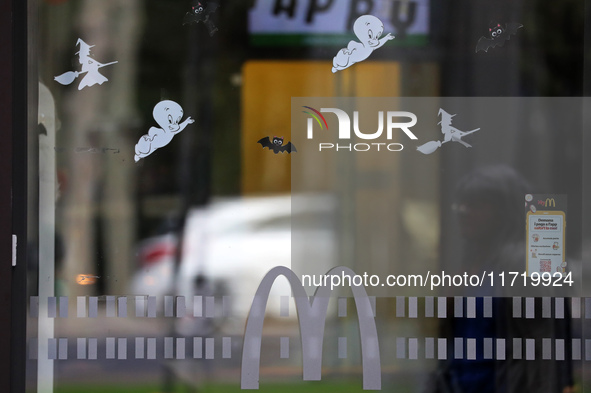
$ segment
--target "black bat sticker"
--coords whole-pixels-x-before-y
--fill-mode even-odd
[[[523,27],[523,25],[516,23],[507,23],[504,27],[499,24],[493,27],[489,28],[490,38],[482,36],[479,40],[476,47],[476,52],[483,50],[487,52],[489,48],[499,46],[503,46],[505,42],[510,39],[511,35],[516,34],[519,28]]]
[[[297,152],[295,146],[290,142],[283,146],[283,137],[278,137],[274,136],[272,142],[269,137],[265,137],[256,142],[261,144],[263,148],[268,148],[276,154],[280,152],[282,153],[286,151],[289,153],[293,152]]]
[[[209,1],[204,7],[201,2],[197,0],[193,0],[192,3],[191,11],[187,12],[183,20],[183,25],[202,22],[206,25],[209,31],[210,36],[213,36],[218,29],[213,22],[210,17],[217,9],[220,4],[214,1]]]

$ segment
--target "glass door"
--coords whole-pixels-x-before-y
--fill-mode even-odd
[[[588,328],[591,306],[584,283],[588,275],[587,145],[585,9],[581,2],[563,1],[549,7],[541,1],[319,0],[27,0],[27,76],[14,78],[27,93],[27,140],[15,138],[13,155],[26,160],[26,175],[13,181],[26,189],[27,238],[18,241],[27,256],[22,281],[27,287],[14,299],[26,316],[26,337],[15,353],[25,352],[25,391],[35,393],[104,392],[226,392],[250,389],[293,392],[384,390],[406,392],[574,392],[586,389],[591,346]]]

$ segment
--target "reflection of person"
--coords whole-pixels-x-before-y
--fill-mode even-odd
[[[457,214],[460,231],[464,243],[462,260],[465,261],[463,268],[469,272],[493,271],[497,272],[522,270],[524,261],[523,228],[523,202],[524,194],[529,188],[525,180],[511,168],[504,166],[492,166],[476,170],[460,179],[456,188],[455,202],[452,207]]]
[[[513,317],[513,299],[498,297],[492,298],[492,318],[484,318],[484,295],[502,295],[502,286],[491,288],[482,287],[466,295],[476,297],[476,315],[472,318],[454,318],[442,320],[441,337],[447,337],[449,359],[442,364],[437,382],[428,390],[438,392],[469,393],[566,392],[573,387],[571,361],[542,360],[542,339],[564,339],[565,349],[565,359],[570,359],[570,326],[567,308],[564,319],[542,318],[542,299],[536,299],[535,318],[528,319]],[[461,179],[456,188],[456,200],[452,207],[456,212],[463,242],[462,269],[468,273],[523,271],[525,264],[524,221],[523,199],[529,188],[525,180],[514,170],[506,166],[491,166],[475,170]],[[506,360],[487,359],[484,354],[485,338],[495,343],[497,338],[505,339],[506,349]],[[454,350],[455,338],[476,339],[476,356],[470,359],[465,355],[457,360]],[[535,360],[526,360],[525,340],[534,338],[536,347]],[[523,359],[514,359],[514,338],[521,339]],[[493,343],[488,358],[495,357],[496,351]],[[453,303],[447,306],[453,308]]]

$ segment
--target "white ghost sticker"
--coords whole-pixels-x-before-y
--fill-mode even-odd
[[[374,50],[379,48],[384,45],[387,41],[394,39],[395,37],[389,33],[381,39],[380,38],[384,28],[383,24],[377,17],[370,15],[361,15],[354,23],[353,30],[360,42],[350,41],[347,47],[340,50],[333,59],[333,63],[332,72],[335,73],[340,70],[345,69],[358,62],[360,62],[368,58]]]
[[[185,121],[181,122],[183,115],[183,109],[178,103],[168,100],[164,100],[155,105],[153,112],[154,121],[162,128],[152,127],[149,129],[148,134],[143,135],[139,140],[135,147],[135,153],[134,160],[136,162],[152,153],[157,149],[167,145],[177,133],[181,132],[188,124],[194,123],[194,120],[189,116]]]

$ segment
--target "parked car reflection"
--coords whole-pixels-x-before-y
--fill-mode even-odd
[[[334,200],[325,196],[303,196],[293,197],[289,196],[218,199],[208,206],[191,210],[187,217],[184,233],[183,250],[178,272],[175,278],[174,260],[177,246],[177,235],[168,234],[148,239],[140,243],[138,254],[141,266],[132,279],[131,288],[132,294],[157,296],[161,305],[163,295],[180,295],[191,299],[195,291],[196,277],[205,277],[212,285],[215,296],[230,296],[232,316],[245,318],[250,308],[252,298],[261,279],[274,266],[292,267],[292,228],[305,238],[306,250],[293,250],[299,264],[327,265],[322,267],[326,272],[331,266],[335,252],[334,229]],[[292,294],[286,279],[279,278],[272,289],[268,305],[269,315],[279,316],[279,296]],[[292,203],[292,198],[298,198],[296,203]],[[303,241],[299,237],[298,244]]]

